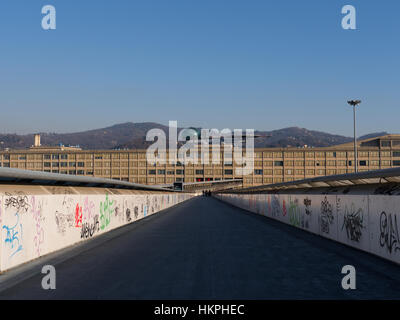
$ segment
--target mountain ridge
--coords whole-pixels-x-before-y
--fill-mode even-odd
[[[107,127],[72,133],[50,133],[40,132],[42,145],[48,146],[65,145],[73,145],[82,147],[84,149],[132,149],[145,148],[154,143],[145,141],[146,134],[151,129],[155,128],[163,130],[168,138],[168,126],[153,122],[143,122],[139,123],[127,122],[116,124]],[[354,138],[297,127],[289,127],[270,131],[255,130],[255,133],[261,136],[254,141],[255,147],[302,147],[306,145],[310,147],[326,147],[351,142]],[[32,146],[34,139],[34,134],[0,134],[0,148],[19,149],[28,148]],[[387,132],[370,133],[358,139],[371,138],[387,134]],[[179,132],[182,128],[177,128]]]

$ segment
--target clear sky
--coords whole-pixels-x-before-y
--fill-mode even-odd
[[[352,97],[364,100],[358,112],[359,135],[377,131],[399,132],[400,102],[400,1],[396,0],[273,0],[1,0],[0,5],[0,133],[71,132],[97,128],[128,121],[137,122],[151,121],[168,124],[168,120],[177,120],[179,126],[199,126],[207,128],[251,128],[266,130],[295,126],[352,136],[352,112],[345,102]],[[57,11],[57,30],[45,31],[41,28],[41,7],[48,4],[54,5]],[[342,30],[342,7],[347,4],[355,6],[357,13],[357,30]]]

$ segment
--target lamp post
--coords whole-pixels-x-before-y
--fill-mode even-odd
[[[356,130],[356,106],[358,106],[361,102],[361,100],[350,100],[346,102],[351,106],[353,106],[353,113],[354,131],[354,146],[355,172],[356,174],[358,171],[358,160],[357,149]]]

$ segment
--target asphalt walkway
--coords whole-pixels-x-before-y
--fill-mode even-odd
[[[0,299],[7,299],[396,299],[400,298],[400,268],[396,265],[371,255],[336,243],[255,214],[233,207],[211,197],[198,197],[140,221],[98,237],[67,252],[61,252],[52,257],[22,267],[25,277],[14,276],[9,280],[7,275],[0,276]],[[42,290],[41,285],[42,276],[41,271],[42,264],[54,264],[56,269],[56,290]],[[341,270],[344,265],[354,265],[357,273],[357,290],[342,290],[341,283],[342,277]]]

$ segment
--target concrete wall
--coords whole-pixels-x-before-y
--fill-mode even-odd
[[[0,270],[3,271],[46,254],[102,234],[121,226],[131,223],[193,197],[189,194],[148,192],[142,192],[114,189],[86,188],[67,187],[63,188],[58,187],[12,186],[2,186],[0,193],[0,214],[1,236],[0,259]]]
[[[217,198],[249,211],[268,217],[321,236],[376,255],[400,264],[400,239],[399,231],[400,215],[396,214],[400,211],[400,196],[368,195],[309,195],[293,194],[289,195],[261,194],[244,195],[232,194],[218,194]]]

